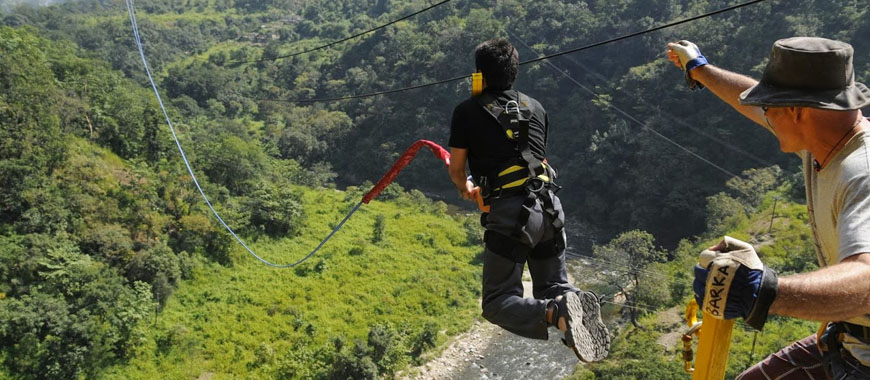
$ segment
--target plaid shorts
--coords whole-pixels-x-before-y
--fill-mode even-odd
[[[822,355],[817,343],[817,336],[813,334],[792,344],[773,354],[748,369],[738,376],[736,380],[828,380],[822,360]],[[870,368],[862,365],[850,355],[846,355],[845,362],[847,373],[839,374],[835,380],[854,380],[865,379],[870,380]]]

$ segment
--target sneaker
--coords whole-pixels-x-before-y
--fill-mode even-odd
[[[581,291],[577,293],[571,292],[564,294],[558,305],[559,318],[565,318],[567,329],[562,340],[565,345],[571,348],[580,360],[584,362],[600,361],[606,357],[609,351],[611,337],[601,318],[599,300],[593,293]]]

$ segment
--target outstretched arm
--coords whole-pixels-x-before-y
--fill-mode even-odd
[[[870,253],[862,253],[845,258],[841,263],[811,272],[780,278],[777,296],[770,309],[770,313],[804,319],[823,321],[840,321],[870,314]]]
[[[741,105],[738,100],[739,96],[742,92],[758,83],[755,79],[719,68],[712,65],[706,65],[697,68],[691,71],[692,78],[703,84],[718,97],[746,117],[755,122],[763,126],[767,127],[762,109],[758,107]]]
[[[742,92],[759,82],[747,76],[725,70],[706,63],[706,58],[701,65],[695,66],[689,62],[701,55],[695,45],[687,41],[682,41],[678,43],[669,43],[667,55],[669,60],[684,70],[688,67],[690,77],[708,88],[718,97],[749,119],[763,126],[767,127],[762,109],[758,107],[740,105],[738,98]]]

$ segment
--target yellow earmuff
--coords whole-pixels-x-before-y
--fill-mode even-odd
[[[481,94],[483,90],[483,80],[482,73],[477,72],[472,74],[472,96],[476,96]]]

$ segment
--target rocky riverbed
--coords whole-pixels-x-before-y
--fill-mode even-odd
[[[529,339],[515,335],[485,321],[476,321],[468,332],[455,337],[445,350],[437,357],[420,366],[413,368],[398,376],[403,380],[432,379],[457,380],[478,379],[506,380],[511,379],[561,379],[572,373],[578,361],[573,352],[561,343],[557,331],[552,329],[549,341]],[[530,293],[531,282],[525,282],[526,293]]]

